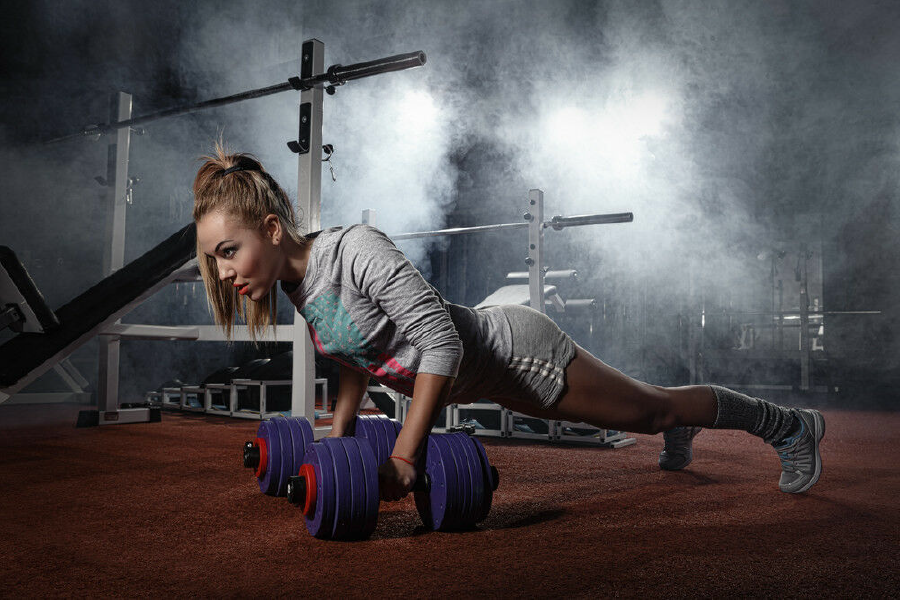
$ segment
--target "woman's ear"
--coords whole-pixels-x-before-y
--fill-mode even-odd
[[[271,240],[274,245],[278,245],[282,239],[283,233],[280,221],[277,216],[273,214],[269,214],[264,218],[263,225],[263,229],[268,238]]]

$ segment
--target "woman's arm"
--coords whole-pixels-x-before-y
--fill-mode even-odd
[[[344,235],[343,266],[345,281],[376,306],[396,326],[397,330],[421,354],[417,373],[429,373],[456,378],[462,358],[463,345],[449,313],[434,290],[403,254],[385,234],[368,225],[356,225]]]
[[[339,380],[338,393],[334,410],[332,430],[327,437],[341,437],[346,433],[357,414],[363,397],[367,389],[370,377],[341,364],[339,372]]]
[[[409,343],[419,351],[420,355],[409,413],[391,454],[403,459],[391,458],[379,468],[381,496],[388,501],[405,497],[415,482],[416,474],[413,466],[422,450],[423,443],[448,398],[462,359],[463,345],[449,313],[435,291],[387,236],[373,227],[362,225],[351,228],[345,235],[343,256],[345,280],[385,314]]]
[[[407,495],[415,483],[417,475],[414,466],[424,448],[424,443],[448,397],[455,379],[451,377],[420,372],[416,377],[412,401],[404,423],[393,449],[392,456],[379,470],[381,498],[385,500],[399,500]]]

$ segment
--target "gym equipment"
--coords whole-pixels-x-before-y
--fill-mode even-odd
[[[181,326],[173,327],[119,323],[121,317],[163,287],[175,281],[199,281],[194,255],[195,231],[192,223],[130,265],[124,263],[126,208],[131,204],[133,185],[137,178],[128,174],[132,134],[144,134],[143,125],[159,119],[283,92],[300,91],[298,138],[288,146],[298,154],[298,207],[311,231],[320,228],[320,206],[323,93],[334,94],[337,88],[356,80],[425,65],[426,57],[422,51],[399,54],[356,64],[324,66],[324,43],[314,39],[304,41],[297,62],[298,76],[288,77],[286,82],[137,117],[132,114],[132,95],[121,92],[112,93],[107,122],[85,126],[79,132],[46,142],[54,143],[83,136],[95,140],[105,137],[109,147],[102,177],[95,178],[106,190],[107,235],[104,241],[103,281],[56,312],[61,327],[36,336],[24,333],[0,345],[0,403],[4,402],[94,336],[100,334],[100,378],[97,396],[101,424],[147,421],[147,409],[137,418],[127,411],[119,411],[119,342],[124,339],[179,339],[224,341],[224,336],[213,326]],[[294,363],[292,413],[314,420],[314,374],[312,370],[312,352],[305,323],[297,315],[284,340],[295,344],[300,355]],[[244,342],[250,338],[247,332],[236,329],[234,339]],[[20,320],[17,315],[9,315],[11,324]]]
[[[159,386],[154,394],[159,398],[159,406],[163,408],[169,408],[175,406],[179,406],[183,403],[188,406],[197,408],[200,404],[194,397],[188,398],[188,394],[182,397],[182,391],[188,384],[177,378],[168,380]]]
[[[396,414],[396,407],[394,399],[387,393],[382,391],[374,391],[374,386],[370,386],[367,393],[374,405],[386,415],[391,418],[399,419],[401,417]]]
[[[243,377],[256,380],[269,381],[289,381],[291,377],[293,351],[287,351],[276,356]],[[279,385],[277,386],[268,386],[266,396],[266,412],[285,412],[291,410],[291,387],[287,385]],[[260,411],[261,387],[253,386],[238,392],[238,408]],[[233,378],[239,378],[236,374]]]
[[[353,431],[353,437],[367,440],[372,447],[378,466],[387,461],[392,451],[401,428],[401,424],[397,421],[381,415],[359,415],[356,420]]]
[[[249,361],[239,367],[232,375],[232,381],[245,379],[248,380],[258,379],[257,372],[264,366],[270,362],[271,358],[257,358]],[[235,409],[240,410],[245,409],[258,411],[259,407],[258,403],[254,408],[250,402],[248,389],[244,388],[239,388],[237,394],[237,403]]]
[[[323,539],[363,539],[374,531],[377,521],[379,492],[378,487],[378,464],[372,447],[360,438],[326,438],[310,445],[297,475],[289,478],[287,484],[287,500],[301,508],[308,531],[314,536]],[[499,473],[489,462],[480,441],[464,433],[430,434],[420,465],[419,477],[413,489],[417,510],[426,527],[437,530],[469,529],[487,516],[499,481]]]
[[[370,443],[357,438],[325,438],[310,446],[297,476],[289,478],[287,497],[292,504],[301,505],[307,529],[315,537],[325,539],[342,539],[365,538],[374,531],[377,521],[379,499],[378,482],[378,465]]]
[[[172,379],[166,381],[157,388],[157,391],[161,392],[168,388],[180,388],[186,385],[184,382],[179,379]]]
[[[574,269],[564,269],[562,270],[549,270],[545,272],[544,277],[545,282],[555,281],[558,282],[568,282],[578,280],[578,272]],[[523,280],[527,282],[530,274],[526,271],[521,272],[509,272],[506,277],[507,281],[512,282]]]
[[[243,467],[254,469],[261,491],[269,495],[285,496],[287,478],[297,474],[307,449],[314,441],[312,428],[308,420],[302,417],[278,417],[260,423],[255,441],[246,441],[242,448]],[[400,423],[380,415],[363,415],[357,417],[350,433],[355,437],[365,441],[372,447],[377,466],[387,461],[401,427]]]
[[[318,73],[301,72],[301,77],[291,77],[285,82],[220,98],[202,101],[194,104],[166,109],[129,119],[114,120],[109,123],[87,125],[79,132],[47,140],[44,144],[52,144],[79,137],[114,133],[118,130],[125,128],[131,129],[160,119],[189,113],[292,90],[301,91],[325,88],[330,95],[335,94],[335,88],[356,79],[423,66],[428,59],[423,51],[416,51],[349,65],[334,64],[326,72]],[[304,43],[304,62],[309,64],[312,47],[309,41]]]
[[[59,323],[58,327],[45,328],[43,333],[23,332],[0,345],[0,402],[19,391],[86,342],[104,331],[148,296],[167,285],[175,274],[193,255],[196,243],[194,224],[191,224],[53,312]],[[121,423],[131,421],[122,414],[114,414],[109,421]],[[122,413],[114,410],[117,403],[110,406],[109,412]],[[104,423],[108,420],[101,418],[99,422]]]
[[[298,472],[307,447],[314,442],[312,427],[306,419],[301,417],[284,418],[280,417],[260,422],[256,440],[245,442],[243,449],[243,461],[244,467],[255,469],[260,489],[265,494],[275,496],[285,496],[287,481],[290,476]]]
[[[477,422],[483,429],[500,431],[502,421],[505,417],[502,412],[494,408],[495,404],[484,400],[478,400],[471,404],[458,406],[454,417],[457,424],[464,424],[471,421]]]
[[[0,246],[0,331],[8,327],[17,332],[41,333],[60,327],[57,317],[49,307],[27,271],[11,249],[5,246]]]
[[[201,386],[204,387],[208,384],[215,383],[228,383],[233,377],[234,372],[239,369],[239,367],[233,366],[228,366],[215,371],[209,375],[201,382]]]
[[[220,369],[207,376],[201,383],[199,387],[206,389],[211,384],[225,384],[230,382],[239,367],[233,366],[229,366]],[[229,408],[229,396],[221,389],[210,387],[210,403],[224,407],[227,411]],[[216,398],[215,403],[212,398]]]
[[[288,351],[271,358],[263,358],[252,360],[239,367],[228,367],[219,370],[208,376],[200,386],[186,386],[181,390],[183,398],[189,398],[193,395],[202,399],[200,410],[213,414],[222,414],[234,417],[264,420],[292,411],[292,383],[293,351]],[[322,386],[323,410],[328,406],[324,399],[328,398],[328,378],[316,378],[314,384]],[[315,419],[331,416],[315,412]],[[145,396],[149,400],[159,395],[151,392]],[[182,402],[178,406],[183,410],[191,410]]]

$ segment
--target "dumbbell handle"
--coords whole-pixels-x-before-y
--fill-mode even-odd
[[[412,489],[413,492],[419,492],[430,493],[431,487],[431,477],[425,472],[419,474],[415,483]],[[492,464],[490,468],[491,469],[493,485],[492,486],[493,492],[497,489],[499,482],[499,472]]]
[[[419,492],[430,493],[431,485],[431,479],[428,474],[423,472],[418,475],[415,483],[412,489],[413,492]]]
[[[287,486],[287,500],[293,504],[300,504],[304,499],[306,492],[306,479],[301,475],[290,477]],[[412,489],[413,492],[419,492],[430,493],[431,485],[431,477],[426,473],[421,473],[418,477]]]

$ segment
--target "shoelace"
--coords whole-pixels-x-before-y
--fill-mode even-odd
[[[811,469],[813,462],[813,450],[812,437],[809,433],[805,423],[800,434],[791,442],[786,446],[776,449],[778,453],[783,470],[790,472],[803,472]]]

